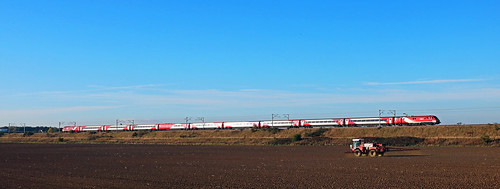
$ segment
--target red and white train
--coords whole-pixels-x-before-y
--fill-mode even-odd
[[[101,125],[79,126],[67,126],[62,129],[66,132],[74,131],[78,132],[85,131],[126,131],[149,130],[175,130],[198,129],[225,129],[264,128],[271,127],[280,128],[290,128],[313,127],[345,127],[368,126],[376,126],[381,125],[388,126],[431,125],[440,124],[440,120],[435,115],[426,115],[422,116],[410,116],[388,117],[369,117],[347,118],[310,119],[287,120],[245,121],[228,122],[182,123],[150,124],[142,125],[143,124],[125,125]]]

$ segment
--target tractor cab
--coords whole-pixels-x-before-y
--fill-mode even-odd
[[[350,145],[350,147],[351,149],[359,147],[364,141],[364,139],[352,139],[353,143],[354,144]]]

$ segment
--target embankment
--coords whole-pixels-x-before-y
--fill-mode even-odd
[[[235,130],[196,130],[162,131],[96,132],[74,133],[36,133],[31,135],[22,133],[4,134],[0,137],[0,142],[5,143],[122,143],[155,144],[196,145],[345,145],[349,144],[352,138],[364,138],[392,146],[500,146],[500,125],[494,124],[486,125],[437,126],[395,127],[369,128],[339,128],[317,129],[257,129]]]

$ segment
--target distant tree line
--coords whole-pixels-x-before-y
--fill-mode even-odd
[[[0,127],[0,132],[5,133],[22,133],[26,132],[35,133],[45,133],[58,132],[59,130],[58,128],[54,127],[41,126],[31,127],[25,127],[13,126],[9,127],[7,126],[3,126],[5,127]]]

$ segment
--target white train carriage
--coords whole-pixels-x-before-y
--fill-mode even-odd
[[[142,125],[137,125],[133,126],[131,130],[155,130],[157,128],[156,125],[157,124],[146,124]]]
[[[190,123],[175,123],[177,124],[173,124],[171,128],[170,126],[170,129],[177,130],[188,129],[188,127]]]
[[[249,121],[247,122],[224,122],[223,124],[224,128],[251,128],[260,126],[258,121]]]
[[[192,129],[215,129],[222,128],[222,122],[216,123],[218,122],[207,122],[205,123],[192,123],[191,126]]]
[[[346,125],[349,126],[376,126],[380,124],[381,125],[389,125],[393,123],[393,118],[391,117],[380,117],[382,118],[377,117],[373,117],[371,118],[353,118],[345,119]]]
[[[82,128],[82,131],[99,131],[103,128],[102,127],[101,125],[89,125],[91,126],[86,126]]]
[[[128,125],[112,125],[106,129],[108,130],[106,131],[122,131],[126,130],[126,126]]]
[[[318,127],[335,126],[343,126],[344,122],[344,119],[311,119],[309,120],[301,120],[301,126],[308,127]]]
[[[269,121],[261,121],[261,127],[292,127],[294,124],[293,120],[273,120]]]

